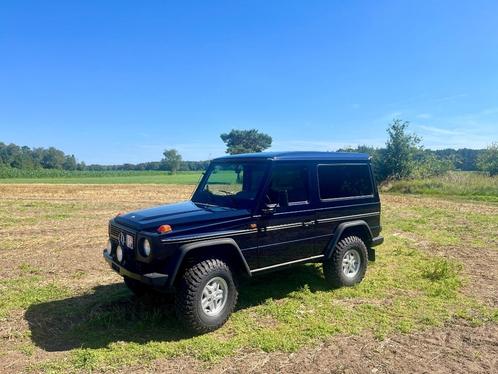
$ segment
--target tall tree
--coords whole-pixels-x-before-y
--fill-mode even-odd
[[[408,177],[412,174],[415,165],[414,158],[415,154],[420,151],[421,147],[419,145],[421,140],[416,134],[408,134],[406,130],[409,126],[409,122],[398,119],[394,119],[387,129],[389,138],[386,144],[386,148],[384,152],[381,172],[384,178],[396,179],[400,179]]]
[[[167,149],[163,152],[164,158],[162,162],[163,162],[169,171],[173,174],[180,168],[181,160],[182,162],[182,157],[178,152],[176,149]]]
[[[259,133],[257,129],[243,130],[237,130],[233,129],[228,133],[224,133],[219,136],[227,146],[226,153],[235,154],[261,152],[271,146],[272,142],[272,137],[263,133]]]
[[[61,169],[63,165],[65,156],[64,152],[53,147],[48,148],[50,149],[44,150],[43,156],[41,161],[42,165],[44,168],[55,169]]]
[[[477,160],[477,164],[479,169],[490,174],[491,176],[498,175],[498,143],[494,143],[488,147],[484,152],[480,154]]]
[[[77,162],[75,156],[73,155],[65,155],[63,165],[63,169],[66,170],[76,170],[77,166]]]

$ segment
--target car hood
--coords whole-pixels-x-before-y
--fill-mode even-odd
[[[174,229],[182,229],[196,225],[214,223],[218,221],[222,221],[235,219],[250,215],[249,211],[245,209],[236,209],[214,206],[208,206],[197,204],[191,201],[170,204],[134,211],[121,215],[115,218],[115,222],[132,228],[136,230],[149,230],[154,231],[161,225],[166,224],[170,225]]]

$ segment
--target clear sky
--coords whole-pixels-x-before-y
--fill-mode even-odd
[[[498,1],[192,1],[13,1],[3,1],[0,11],[0,141],[32,146],[55,146],[88,163],[116,163],[160,160],[163,148],[177,148],[185,159],[196,160],[220,156],[225,149],[219,135],[233,128],[255,128],[270,134],[274,140],[272,150],[333,150],[341,146],[363,144],[380,146],[386,142],[386,124],[395,117],[410,121],[412,130],[419,134],[427,148],[460,147],[479,148],[498,140]]]

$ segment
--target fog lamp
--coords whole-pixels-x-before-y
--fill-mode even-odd
[[[116,249],[116,257],[118,261],[119,262],[121,263],[123,259],[123,250],[121,246],[119,244]]]
[[[107,245],[105,249],[106,254],[110,256],[112,252],[112,244],[111,240],[108,240]]]

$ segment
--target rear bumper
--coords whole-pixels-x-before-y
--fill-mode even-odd
[[[105,253],[104,250],[103,255],[104,259],[108,262],[111,268],[117,273],[122,276],[125,276],[139,281],[150,286],[158,288],[162,288],[166,286],[168,282],[168,275],[154,272],[155,273],[141,274],[135,273],[128,270],[119,264],[114,261],[112,257]]]
[[[374,248],[372,247],[377,246],[383,243],[384,239],[382,236],[378,236],[373,238],[369,248],[367,248],[368,250],[368,260],[371,261],[375,261],[376,257],[376,253]]]
[[[384,241],[384,237],[380,236],[379,236],[372,238],[371,247],[377,246],[383,243]]]

